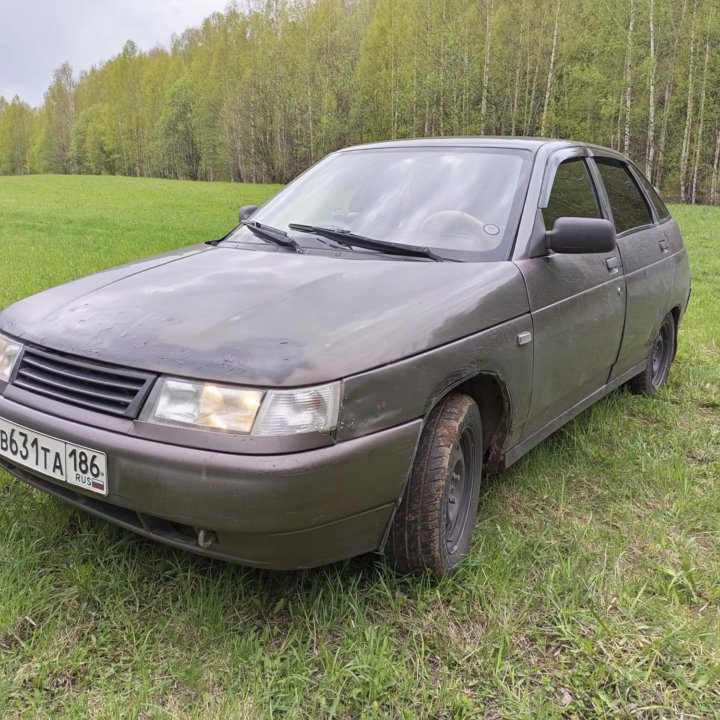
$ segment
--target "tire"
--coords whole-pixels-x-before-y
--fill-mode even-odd
[[[630,380],[628,386],[632,393],[642,395],[651,395],[665,383],[676,351],[676,326],[674,316],[670,313],[665,317],[656,337],[652,344],[648,354],[646,367],[644,371]]]
[[[482,471],[482,427],[480,414],[476,404],[468,395],[452,394],[440,402],[430,415],[422,432],[417,453],[406,489],[391,526],[386,553],[398,572],[429,571],[438,578],[453,570],[466,555],[471,541],[477,508]]]

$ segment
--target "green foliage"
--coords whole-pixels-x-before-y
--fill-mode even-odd
[[[114,174],[190,179],[285,182],[330,151],[349,144],[400,137],[479,134],[560,136],[606,144],[627,152],[670,197],[692,202],[720,202],[720,16],[711,0],[603,0],[600,9],[594,0],[248,0],[211,16],[173,41],[171,48],[142,52],[130,40],[119,55],[75,79],[66,63],[57,70],[41,109],[32,110],[18,100],[0,103],[0,175],[39,172]]]
[[[41,112],[43,116],[39,131],[40,161],[42,170],[57,173],[68,173],[73,169],[74,159],[70,151],[73,126],[75,122],[75,83],[70,65],[65,63],[55,71],[52,83],[45,96],[45,103]]]
[[[189,78],[183,77],[174,83],[169,90],[164,112],[161,118],[161,131],[165,146],[165,151],[170,167],[175,169],[175,173],[178,177],[187,178],[194,180],[198,179],[198,173],[201,161],[195,117],[196,113],[193,89]]]
[[[0,712],[3,718],[258,718],[486,718],[515,720],[519,718],[716,718],[720,702],[720,316],[717,310],[719,208],[673,207],[690,249],[694,294],[680,329],[678,355],[667,385],[652,399],[617,391],[567,425],[506,472],[485,482],[472,550],[458,574],[435,585],[423,577],[400,578],[373,555],[315,570],[287,573],[246,569],[155,544],[68,506],[0,473]],[[35,176],[0,179],[0,307],[47,287],[122,262],[219,236],[235,224],[238,205],[264,202],[278,187],[115,177]]]
[[[7,103],[0,97],[0,174],[13,174],[20,175],[27,174],[32,171],[31,154],[31,146],[33,129],[36,123],[36,117],[30,107],[15,97],[11,103]]]

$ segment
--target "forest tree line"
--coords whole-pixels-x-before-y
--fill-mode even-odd
[[[170,47],[141,52],[131,40],[117,57],[76,76],[66,63],[56,70],[40,108],[33,108],[18,98],[0,100],[0,174],[87,173],[216,180],[285,182],[330,151],[354,143],[403,137],[484,134],[564,137],[596,142],[626,152],[668,197],[686,202],[718,203],[720,192],[720,31],[717,0],[246,0],[245,5],[234,4],[174,39]]]

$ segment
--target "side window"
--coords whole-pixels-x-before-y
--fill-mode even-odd
[[[606,158],[594,158],[605,186],[613,216],[616,232],[619,234],[631,229],[653,223],[649,207],[625,163],[614,159]]]
[[[640,171],[634,168],[636,177],[645,192],[646,197],[648,198],[656,213],[661,221],[670,217],[670,213],[662,200],[652,185]]]
[[[547,207],[543,211],[545,226],[548,230],[552,229],[556,220],[561,217],[573,217],[600,218],[601,214],[596,194],[585,161],[579,157],[562,162],[558,167]]]

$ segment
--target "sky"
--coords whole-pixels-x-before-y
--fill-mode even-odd
[[[189,27],[198,25],[213,12],[225,10],[229,0],[0,0],[0,95],[9,100],[16,96],[36,107],[42,104],[44,93],[51,83],[53,71],[67,60],[71,64],[76,78],[81,70],[87,70],[119,53],[128,39],[134,40],[141,50],[149,50],[159,44],[167,47],[173,34],[179,34]]]

